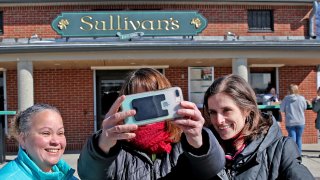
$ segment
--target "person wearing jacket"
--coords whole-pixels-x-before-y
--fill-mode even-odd
[[[268,179],[272,180],[279,179],[314,179],[310,171],[305,166],[301,164],[301,157],[298,149],[295,143],[292,139],[282,135],[281,130],[276,121],[270,114],[264,113],[260,113],[257,103],[255,94],[249,83],[239,76],[231,74],[216,79],[206,92],[204,98],[204,114],[208,117],[211,128],[223,148],[225,153],[226,163],[225,168],[219,172],[215,178],[220,179]]]
[[[288,94],[290,95],[285,96],[280,106],[280,111],[285,113],[285,123],[288,134],[296,143],[298,147],[300,154],[302,153],[302,136],[305,126],[305,115],[304,113],[307,108],[307,102],[305,98],[299,94],[298,86],[294,84],[291,84],[288,88]]]
[[[127,78],[121,90],[120,95],[108,112],[105,119],[102,124],[102,128],[89,139],[80,154],[78,161],[78,173],[80,178],[89,180],[96,179],[148,180],[165,179],[207,179],[214,178],[218,172],[222,170],[225,164],[224,153],[217,140],[209,129],[203,128],[204,120],[200,112],[195,104],[187,101],[181,101],[181,108],[177,112],[182,119],[170,120],[139,126],[132,124],[124,124],[124,118],[137,114],[135,110],[123,111],[118,111],[126,95],[168,88],[172,86],[167,78],[157,70],[150,68],[142,68],[132,72]]]
[[[317,91],[317,97],[315,97],[312,101],[312,109],[316,114],[317,112],[317,116],[315,122],[315,128],[318,129],[319,133],[319,138],[320,136],[320,86]]]
[[[12,133],[19,143],[19,149],[17,157],[12,161],[6,164],[0,171],[0,179],[21,180],[40,180],[44,179],[65,180],[72,180],[79,179],[73,176],[75,170],[70,167],[61,157],[63,155],[66,145],[66,139],[64,133],[64,128],[62,118],[60,112],[54,107],[47,104],[36,104],[21,112],[16,115],[12,125]]]
[[[280,102],[276,93],[276,91],[274,87],[271,87],[269,91],[267,91],[268,93],[263,96],[263,105],[276,105],[280,104]],[[279,110],[280,109],[274,109],[266,111],[264,110],[260,110],[263,112],[269,113],[273,115],[279,126],[281,126],[280,123],[282,120],[281,114]]]

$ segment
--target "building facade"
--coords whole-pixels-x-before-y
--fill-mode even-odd
[[[317,3],[309,0],[251,1],[242,0],[176,1],[72,1],[47,1],[19,0],[4,1],[0,0],[1,28],[0,56],[2,101],[2,110],[21,110],[33,104],[42,102],[51,104],[60,109],[64,120],[68,145],[67,150],[80,150],[88,137],[99,128],[105,114],[116,97],[124,77],[129,71],[142,67],[153,67],[161,70],[174,86],[178,86],[182,88],[185,99],[193,101],[201,107],[201,98],[206,88],[215,78],[232,73],[239,74],[250,82],[257,94],[257,100],[271,86],[276,88],[281,100],[287,93],[287,87],[292,83],[297,84],[302,95],[309,99],[313,98],[319,85],[318,78],[320,59],[320,44],[316,36]],[[64,37],[56,33],[51,25],[55,18],[65,12],[111,12],[140,12],[153,11],[157,12],[168,11],[176,12],[185,11],[196,11],[206,18],[207,26],[200,34],[193,36],[135,36],[129,39],[121,39],[115,35],[111,37]],[[303,137],[303,143],[317,143],[318,138],[314,123],[316,114],[307,109],[306,114],[306,127]],[[7,151],[16,151],[17,147],[13,139],[6,139],[6,145]],[[10,116],[3,118],[5,129],[10,126]],[[284,122],[282,122],[283,133],[286,134]]]

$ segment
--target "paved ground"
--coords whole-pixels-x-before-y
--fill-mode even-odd
[[[303,151],[302,153],[303,157],[302,164],[304,164],[311,172],[317,180],[320,180],[320,143],[318,140],[319,143],[317,144],[303,144],[303,148],[302,146]]]
[[[320,140],[318,144],[303,144],[303,149],[302,156],[303,154],[303,159],[302,163],[310,170],[313,175],[314,175],[315,179],[320,180]],[[77,165],[77,161],[79,154],[80,153],[68,153],[68,152],[63,155],[63,159],[65,160],[76,170]],[[6,161],[8,162],[15,158],[17,156],[15,155],[7,155],[6,157]],[[1,164],[0,163],[0,168],[5,164],[5,163]],[[76,171],[75,175],[78,176],[77,172]]]

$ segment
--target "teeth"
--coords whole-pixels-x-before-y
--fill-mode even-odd
[[[224,126],[220,126],[219,129],[223,130],[224,129],[230,128],[230,126],[228,125]]]
[[[55,153],[58,152],[58,149],[47,149],[48,153],[49,152]]]

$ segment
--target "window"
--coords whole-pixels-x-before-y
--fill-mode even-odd
[[[258,104],[262,104],[264,94],[268,93],[269,89],[272,87],[276,88],[277,90],[277,82],[276,76],[277,72],[276,68],[271,67],[273,68],[250,68],[250,77],[249,81],[251,86],[255,92],[257,97],[257,102]]]
[[[188,78],[189,76],[189,100],[197,105],[198,108],[202,108],[203,106],[203,98],[205,93],[208,88],[212,83],[214,78],[214,67],[189,67],[189,73]]]
[[[273,11],[271,10],[248,10],[248,23],[249,31],[255,31],[255,32],[259,31],[266,32],[270,32],[274,30],[273,13]]]
[[[3,33],[3,12],[0,12],[0,35],[4,34]]]

